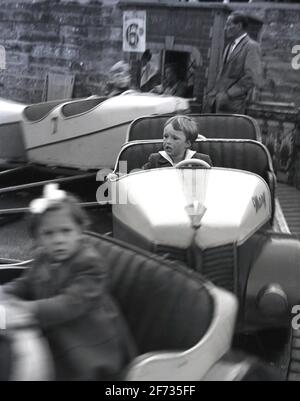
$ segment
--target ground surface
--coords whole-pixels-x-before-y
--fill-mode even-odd
[[[16,216],[14,219],[10,218],[6,222],[7,218],[0,218],[0,258],[25,259],[31,258],[32,252],[32,246],[33,244],[27,229],[27,216]],[[111,211],[109,207],[100,207],[98,208],[89,209],[88,213],[91,221],[91,230],[104,234],[112,230]],[[28,193],[18,194],[19,195],[11,194],[8,196],[0,196],[0,209],[4,209],[14,207],[27,207],[32,197]]]
[[[291,232],[298,235],[300,239],[300,190],[298,190],[294,187],[285,184],[279,183],[277,187],[277,195],[284,215],[288,225]]]

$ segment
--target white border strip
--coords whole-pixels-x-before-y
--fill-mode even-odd
[[[273,227],[274,231],[284,233],[291,234],[290,230],[285,218],[281,207],[279,201],[277,197],[275,199],[275,213]]]

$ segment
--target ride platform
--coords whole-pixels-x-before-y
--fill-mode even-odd
[[[300,239],[300,191],[294,187],[283,183],[277,183],[277,196],[279,200],[284,216],[290,231],[292,234],[296,234]]]

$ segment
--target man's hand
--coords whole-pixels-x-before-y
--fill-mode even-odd
[[[161,94],[163,93],[164,89],[163,85],[159,84],[161,85],[156,85],[150,92],[150,93]]]
[[[224,108],[224,106],[226,107],[230,101],[228,94],[225,92],[221,92],[216,95],[216,110]]]

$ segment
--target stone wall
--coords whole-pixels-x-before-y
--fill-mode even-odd
[[[6,68],[0,72],[0,96],[14,100],[32,103],[41,101],[47,72],[67,74],[76,74],[74,97],[103,93],[109,67],[122,57],[122,14],[118,7],[116,1],[97,1],[83,0],[79,1],[39,0],[24,0],[16,1],[1,1],[0,20],[1,39],[0,44],[4,46],[6,51]]]
[[[262,37],[262,47],[266,84],[264,89],[261,94],[261,100],[267,100],[285,102],[294,102],[300,108],[300,61],[296,69],[293,68],[293,60],[296,56],[292,52],[294,47],[300,44],[300,6],[296,13],[295,8],[279,9],[274,9],[266,10],[264,30]]]
[[[296,107],[300,107],[300,60],[296,60],[295,46],[299,46],[298,54],[300,51],[300,4],[258,3],[244,4],[230,3],[231,8],[243,10],[262,19],[264,23],[260,36],[260,40],[262,52],[262,58],[264,69],[264,84],[257,96],[257,100],[264,101],[294,103]]]

